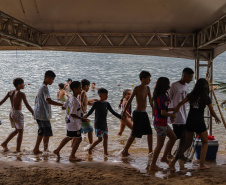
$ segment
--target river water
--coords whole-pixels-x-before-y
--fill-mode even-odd
[[[194,61],[192,60],[170,58],[164,57],[110,54],[79,53],[73,52],[37,51],[0,51],[0,79],[0,99],[2,99],[8,91],[14,89],[12,82],[14,78],[19,77],[24,79],[26,85],[24,91],[31,106],[34,107],[35,98],[39,87],[42,83],[44,74],[46,70],[52,70],[57,74],[54,82],[49,88],[52,99],[57,100],[56,96],[58,89],[58,83],[64,83],[69,78],[80,81],[85,78],[91,82],[95,82],[97,87],[105,87],[109,92],[109,96],[108,100],[116,112],[120,113],[118,106],[120,100],[124,89],[128,88],[132,89],[134,84],[135,86],[139,84],[139,74],[141,70],[147,70],[152,74],[150,86],[152,92],[156,80],[162,76],[168,77],[172,83],[180,79],[183,68],[188,67],[194,69]],[[92,157],[88,156],[85,148],[88,144],[86,137],[77,151],[77,155],[87,161],[106,161],[118,163],[125,163],[138,168],[141,172],[146,173],[146,168],[149,162],[147,155],[147,144],[145,135],[142,139],[136,139],[130,150],[131,157],[125,159],[120,156],[120,152],[123,148],[131,132],[127,127],[121,137],[117,136],[119,128],[120,121],[108,112],[109,139],[109,152],[111,156],[107,158],[104,157],[102,144],[98,145],[94,151]],[[15,149],[16,137],[9,144],[10,152],[0,152],[0,158],[10,160],[21,160],[27,162],[56,161],[55,156],[51,154],[35,156],[31,153],[36,140],[37,132],[37,125],[35,121],[28,110],[23,105],[23,111],[25,118],[25,127],[21,153],[14,153]],[[53,151],[59,144],[66,134],[66,126],[64,120],[65,112],[59,107],[52,106],[53,116],[51,121],[54,135],[50,140],[50,151]],[[214,121],[213,130],[213,135],[218,139],[220,144],[216,162],[218,165],[223,164],[226,159],[225,145],[226,143],[226,133],[223,124],[217,126]],[[3,123],[0,127],[0,143],[4,140],[12,130],[8,117],[10,106],[10,101],[8,101],[0,107],[0,117]],[[224,53],[215,59],[214,64],[214,81],[226,82],[225,75],[226,53]],[[61,162],[67,163],[69,154],[71,149],[69,144],[61,151]],[[226,94],[217,92],[217,97],[220,102],[226,99]],[[97,92],[89,91],[88,98],[98,98]],[[151,123],[153,122],[150,106],[148,106],[147,110],[149,114]],[[153,131],[153,148],[156,143],[156,136],[154,128]],[[201,73],[204,78],[206,70],[202,69]],[[167,168],[167,165],[160,163],[160,167]],[[189,84],[191,90],[194,85],[194,81]],[[214,108],[218,114],[218,111],[215,103],[213,100]],[[92,123],[94,119],[94,113],[90,118]],[[226,111],[222,109],[224,116],[226,116]],[[132,105],[135,106],[135,100]]]

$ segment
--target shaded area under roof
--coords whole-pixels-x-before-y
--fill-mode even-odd
[[[188,58],[194,59],[197,48],[197,33],[207,27],[226,14],[226,0],[193,0],[189,1],[185,0],[117,0],[86,0],[82,1],[76,0],[68,0],[64,1],[60,0],[0,0],[0,10],[5,13],[38,30],[42,33],[38,38],[41,39],[37,43],[42,49],[53,50],[78,51],[122,53],[139,54]],[[36,47],[28,45],[18,47],[18,43],[14,40],[7,45],[7,41],[4,37],[0,44],[0,49],[37,49]],[[215,42],[210,48],[206,46],[199,49],[206,50],[215,50],[214,57],[226,50],[224,37],[223,36],[219,44]],[[160,33],[175,34],[191,34],[187,39],[186,35],[182,38],[178,35],[169,36],[163,35]],[[75,33],[99,33],[96,37],[84,35],[75,35]],[[145,37],[138,33],[158,33],[152,38],[151,34]],[[117,35],[110,37],[109,34],[115,33],[126,34],[120,37]],[[52,37],[47,35],[52,33]],[[78,44],[79,40],[83,43]],[[191,38],[193,33],[194,38]]]

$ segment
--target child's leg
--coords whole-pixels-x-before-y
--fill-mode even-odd
[[[72,161],[81,161],[81,159],[76,157],[75,158],[75,154],[82,140],[82,137],[75,137],[74,142],[71,153],[70,157],[69,155],[69,160]]]
[[[43,136],[44,152],[45,151],[49,150],[48,149],[49,140],[49,136]]]
[[[43,153],[39,150],[39,148],[40,144],[43,138],[43,136],[39,136],[38,134],[36,142],[33,152],[35,154]]]
[[[193,139],[194,132],[193,134],[193,132],[189,132],[187,130],[185,136],[186,140],[185,144],[180,148],[179,149],[176,156],[174,158],[169,164],[169,165],[171,169],[175,169],[175,167],[174,167],[176,162],[179,158],[183,156],[184,152],[191,146]]]
[[[202,144],[200,158],[200,169],[204,169],[209,168],[211,167],[205,165],[205,161],[206,155],[208,148],[208,134],[206,130],[204,133],[203,131],[200,135],[201,140]]]
[[[118,133],[119,136],[121,136],[123,132],[124,131],[126,126],[123,122],[124,121],[120,120],[120,129]]]
[[[93,131],[88,133],[89,144],[92,144],[93,142]]]
[[[22,144],[23,134],[23,129],[19,129],[17,130],[18,132],[17,143],[17,147],[16,151],[19,152],[20,152],[21,144]]]
[[[130,136],[124,149],[122,152],[122,156],[125,157],[130,155],[128,152],[129,149],[135,138],[136,137]]]
[[[124,124],[130,129],[132,130],[133,126],[133,123],[131,119],[127,117],[124,121],[123,119]]]
[[[108,134],[104,134],[103,137],[103,141],[104,153],[105,155],[109,155],[108,152]]]
[[[152,150],[153,139],[153,135],[151,134],[152,135],[147,135],[147,139],[148,145],[149,154],[152,153],[153,149]]]
[[[102,137],[98,137],[98,140],[97,140],[91,144],[91,145],[88,150],[88,152],[91,156],[92,152],[92,149],[101,142],[102,142]]]
[[[157,159],[162,148],[164,144],[165,138],[165,136],[157,136],[157,144],[154,151],[152,162],[150,166],[151,171],[152,170],[157,170],[155,171],[163,170],[157,166],[156,163]]]
[[[167,135],[169,138],[168,142],[167,142],[163,156],[161,159],[161,162],[167,162],[168,164],[169,160],[168,162],[167,156],[169,152],[170,151],[171,151],[174,145],[177,138],[174,132],[170,129],[167,133]]]
[[[3,147],[4,151],[8,151],[9,150],[7,146],[9,141],[15,136],[16,136],[18,132],[17,132],[16,128],[13,132],[11,132],[7,138],[1,145]]]
[[[73,138],[67,137],[65,137],[61,142],[57,149],[52,152],[57,155],[58,158],[60,158],[60,150]]]

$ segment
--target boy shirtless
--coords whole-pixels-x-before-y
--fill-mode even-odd
[[[87,105],[93,105],[94,101],[98,101],[98,99],[88,99],[87,94],[88,90],[89,92],[90,83],[87,79],[83,79],[81,82],[82,86],[82,91],[80,96],[79,97],[81,105],[82,114],[83,114],[82,116],[86,114],[87,112]],[[81,123],[82,127],[82,133],[85,132],[83,133],[88,133],[89,144],[92,144],[93,142],[93,128],[90,123],[91,122],[83,122]]]
[[[125,157],[130,155],[128,151],[135,138],[141,138],[143,134],[144,135],[148,135],[147,138],[148,143],[149,155],[152,155],[152,130],[146,109],[147,105],[147,97],[149,98],[149,102],[153,111],[153,106],[150,89],[149,86],[147,86],[150,82],[151,74],[147,71],[141,71],[140,75],[139,75],[141,83],[140,85],[135,87],[133,92],[124,110],[127,110],[131,103],[134,97],[136,96],[136,100],[137,104],[136,108],[133,112],[133,127],[132,132],[123,151],[122,152],[122,156]],[[124,118],[127,111],[123,111],[122,118]]]
[[[59,91],[57,93],[57,99],[60,100],[64,100],[65,96],[66,95],[69,99],[69,96],[65,90],[64,89],[64,85],[65,84],[61,83],[59,85],[58,83]]]
[[[25,93],[24,93],[19,90],[24,89],[24,80],[21,78],[17,78],[13,80],[13,83],[16,89],[8,92],[4,98],[0,103],[0,107],[8,98],[10,98],[11,104],[11,109],[9,117],[10,119],[12,128],[15,128],[15,130],[9,134],[9,135],[7,138],[1,145],[4,149],[4,151],[8,151],[9,150],[7,146],[8,142],[15,136],[18,134],[17,140],[17,144],[16,151],[19,152],[20,152],[21,145],[23,136],[24,120],[24,117],[22,113],[22,101],[24,102],[27,108],[32,114],[33,116],[33,110],[29,104],[28,104]]]

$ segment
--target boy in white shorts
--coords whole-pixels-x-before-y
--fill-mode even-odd
[[[9,134],[9,135],[7,138],[1,145],[4,149],[4,151],[8,151],[9,150],[7,146],[8,142],[15,136],[18,134],[16,151],[19,152],[20,152],[21,145],[23,136],[24,120],[24,117],[22,113],[22,101],[24,102],[27,108],[32,114],[33,116],[33,110],[29,104],[28,104],[25,93],[24,93],[19,90],[24,89],[24,80],[21,78],[17,78],[13,80],[13,83],[16,89],[8,92],[1,102],[0,101],[0,106],[9,98],[10,98],[11,104],[11,109],[9,117],[11,124],[12,128],[15,128],[15,130]]]

